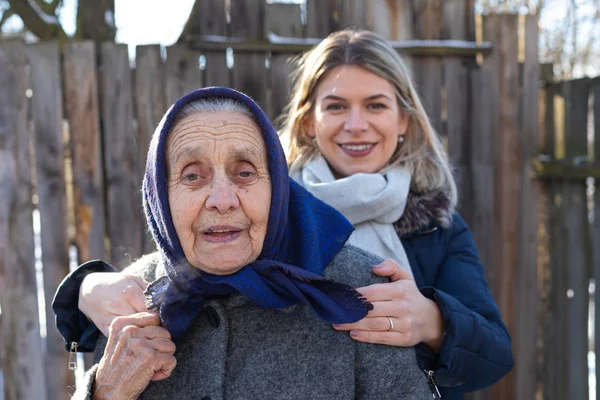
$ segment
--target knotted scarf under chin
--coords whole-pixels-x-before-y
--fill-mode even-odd
[[[350,223],[339,213],[310,194],[295,182],[288,178],[290,187],[289,218],[284,218],[290,228],[285,233],[282,245],[286,251],[280,252],[279,259],[260,259],[242,268],[234,274],[221,276],[205,273],[192,266],[184,258],[177,262],[170,256],[163,255],[162,260],[167,271],[171,273],[152,283],[146,291],[148,309],[158,309],[162,323],[170,332],[174,340],[178,340],[203,310],[206,299],[240,293],[256,306],[268,309],[283,308],[298,304],[310,307],[319,318],[330,324],[341,324],[355,322],[365,317],[372,307],[353,287],[324,278],[321,274],[324,268],[344,245],[353,229]],[[293,260],[295,265],[288,264],[285,260]]]
[[[194,91],[178,100],[166,114],[155,132],[150,145],[142,190],[145,215],[160,254],[167,275],[152,283],[146,291],[148,305],[159,310],[162,323],[170,332],[174,340],[178,340],[202,311],[206,300],[213,297],[240,293],[259,307],[270,309],[302,304],[311,308],[320,319],[331,324],[352,323],[364,318],[372,307],[357,291],[350,286],[327,279],[322,276],[324,269],[342,248],[354,229],[349,221],[333,208],[314,197],[289,177],[286,161],[278,136],[267,116],[254,101],[240,92],[226,88],[206,88]],[[208,274],[192,266],[187,262],[173,223],[169,209],[166,158],[167,137],[174,124],[177,115],[184,106],[199,99],[232,99],[247,106],[262,134],[265,144],[272,191],[267,230],[261,253],[257,260],[231,275],[219,276]]]
[[[147,304],[149,309],[159,308],[162,324],[168,328],[174,340],[178,340],[204,308],[205,301],[211,297],[241,293],[257,306],[268,309],[288,307],[297,304],[302,304],[311,308],[319,318],[330,324],[350,323],[364,318],[372,306],[363,299],[357,291],[347,285],[341,284],[294,266],[267,260],[253,262],[233,275],[225,276],[208,275],[191,281],[193,287],[191,292],[180,291],[165,275],[149,287],[146,293],[151,301]],[[163,301],[166,297],[170,301]]]

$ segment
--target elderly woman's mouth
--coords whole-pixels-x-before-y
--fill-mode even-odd
[[[229,242],[234,240],[238,238],[242,233],[243,229],[234,227],[224,226],[214,226],[209,228],[202,232],[204,239],[210,242],[218,243]]]

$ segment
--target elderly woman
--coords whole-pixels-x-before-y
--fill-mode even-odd
[[[414,349],[359,343],[329,325],[358,322],[373,308],[354,288],[387,280],[373,274],[371,267],[382,260],[355,247],[344,245],[353,228],[342,215],[304,190],[290,179],[279,139],[263,111],[249,98],[231,89],[211,88],[195,91],[178,100],[165,115],[151,142],[143,185],[144,211],[159,252],[142,258],[127,271],[151,283],[146,292],[150,312],[116,318],[111,325],[107,342],[100,340],[96,355],[102,359],[86,374],[87,385],[79,388],[74,398],[126,398],[161,399],[166,398],[241,399],[268,398],[287,399],[424,399],[432,397],[425,373],[418,368]]]

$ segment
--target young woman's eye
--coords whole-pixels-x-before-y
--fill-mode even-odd
[[[344,107],[342,104],[336,103],[331,103],[326,106],[326,110],[332,111],[336,111],[344,109]]]
[[[369,108],[374,109],[386,109],[387,107],[388,106],[383,103],[370,103],[368,106]]]

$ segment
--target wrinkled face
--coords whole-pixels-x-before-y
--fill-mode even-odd
[[[167,144],[168,187],[168,200],[174,225],[186,257],[191,264],[202,271],[217,275],[229,275],[257,259],[262,249],[267,227],[271,197],[271,186],[267,163],[267,154],[261,132],[252,119],[237,113],[222,112],[218,113],[201,113],[189,116],[177,123],[170,134]]]
[[[374,173],[380,170],[388,163],[398,144],[398,138],[406,133],[409,118],[400,111],[395,89],[387,80],[358,66],[347,65],[334,68],[326,74],[316,88],[315,104],[312,112],[305,122],[305,127],[309,136],[315,138],[321,152],[328,162],[336,178],[341,178],[361,172],[366,173]]]

